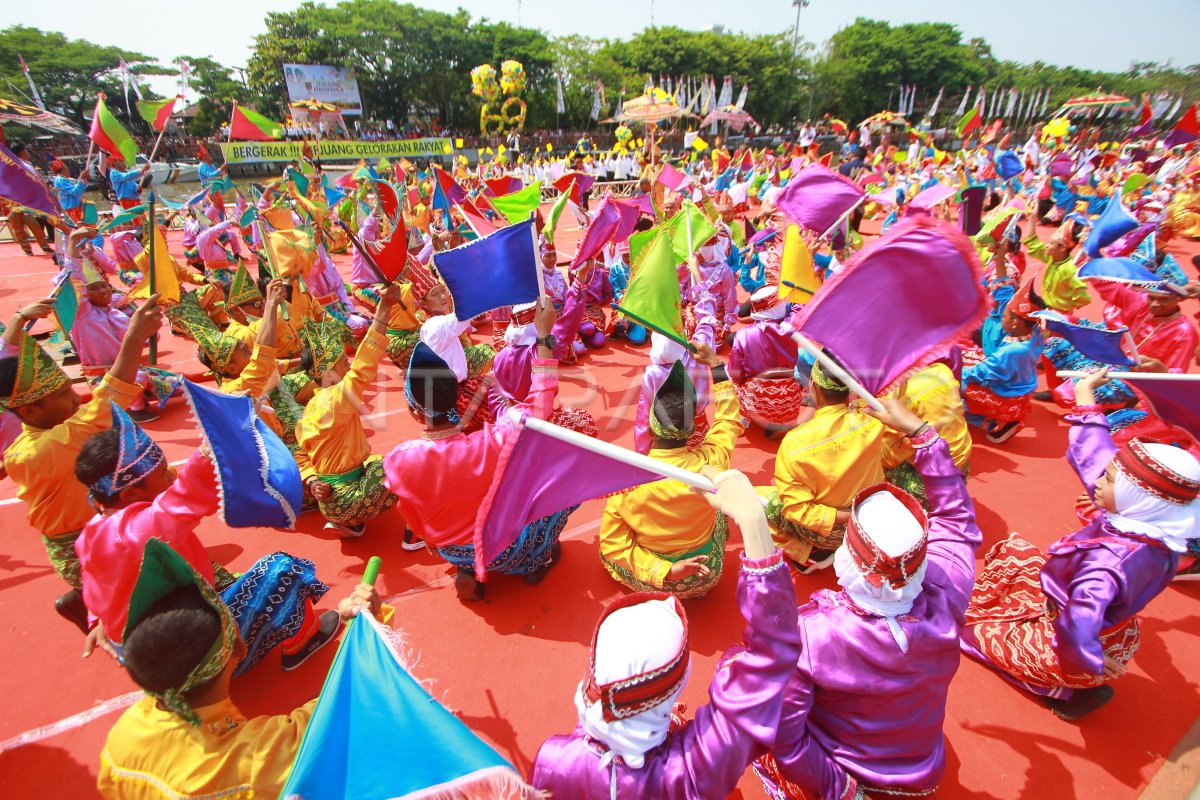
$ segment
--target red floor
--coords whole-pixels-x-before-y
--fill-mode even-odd
[[[574,727],[573,693],[585,667],[587,645],[599,610],[623,591],[607,575],[595,555],[600,502],[590,502],[573,515],[564,534],[564,560],[540,586],[500,577],[489,583],[487,602],[467,606],[458,602],[450,585],[450,567],[428,552],[406,553],[398,546],[403,520],[393,511],[370,525],[363,539],[347,542],[323,533],[319,516],[306,514],[295,533],[258,529],[230,530],[211,520],[199,532],[216,557],[236,570],[277,548],[314,560],[331,589],[328,606],[357,583],[369,555],[384,557],[379,587],[396,609],[414,659],[412,672],[447,706],[524,772],[546,736]],[[1143,616],[1143,646],[1112,702],[1079,725],[1066,724],[973,662],[964,661],[950,692],[946,731],[950,756],[941,798],[1136,797],[1200,713],[1200,698],[1191,666],[1200,662],[1196,607],[1200,585],[1171,586]],[[49,568],[40,539],[26,522],[12,482],[0,482],[0,521],[11,526],[0,555],[0,697],[0,783],[8,797],[92,798],[100,746],[132,684],[103,653],[81,663],[82,638],[51,609],[62,584]],[[1038,404],[1029,426],[1001,448],[976,441],[970,484],[987,546],[1016,529],[1043,546],[1073,529],[1077,484],[1063,457],[1067,436],[1058,411]],[[631,445],[633,411],[646,351],[620,346],[593,354],[563,375],[562,401],[585,406],[601,421],[601,438]],[[736,575],[730,570],[710,597],[690,603],[694,674],[682,698],[693,708],[706,699],[707,677],[722,650],[740,639],[742,624],[733,601]],[[235,685],[235,698],[249,714],[281,712],[317,694],[333,652],[331,648],[295,673],[283,674],[274,663],[264,663]],[[0,316],[45,293],[55,268],[47,258],[25,258],[13,244],[0,245]],[[385,365],[373,399],[373,446],[381,453],[418,431],[406,410],[394,367]],[[146,426],[172,460],[184,459],[198,440],[182,402],[174,402],[160,419]],[[740,442],[733,461],[758,483],[770,482],[776,446],[754,431]],[[194,369],[192,344],[166,334],[161,360]],[[835,585],[832,573],[796,579],[798,596]],[[763,797],[754,779],[745,777],[740,797]],[[108,702],[76,726],[63,721]]]

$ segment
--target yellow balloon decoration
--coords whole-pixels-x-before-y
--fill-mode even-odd
[[[485,105],[495,102],[499,98],[500,87],[497,81],[497,72],[491,64],[483,64],[472,69],[470,73],[472,84],[472,93],[484,100]]]
[[[501,108],[500,114],[504,123],[508,128],[522,130],[526,117],[527,109],[525,101],[515,96],[510,96],[505,101]],[[513,108],[518,109],[514,114]]]
[[[522,63],[514,60],[504,60],[501,65],[500,88],[505,95],[519,95],[526,89],[526,76]]]
[[[526,119],[527,110],[526,103],[517,96],[526,89],[527,81],[522,62],[509,59],[502,62],[500,73],[490,64],[483,64],[471,69],[472,93],[483,100],[480,115],[480,131],[485,136],[502,134],[507,130],[522,130]],[[504,101],[497,109],[496,105],[503,94]]]

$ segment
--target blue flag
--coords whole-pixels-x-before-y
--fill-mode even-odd
[[[249,397],[229,395],[199,386],[184,379],[185,394],[201,428],[202,435],[212,454],[222,499],[221,510],[225,523],[231,527],[258,527],[293,528],[302,503],[302,484],[299,471],[294,458],[281,439],[259,418]]]
[[[1111,257],[1107,258],[1097,258],[1087,262],[1078,270],[1078,276],[1083,279],[1117,282],[1150,290],[1161,290],[1162,280],[1154,273],[1132,259]]]
[[[1107,246],[1139,226],[1138,220],[1126,210],[1120,200],[1119,192],[1114,191],[1100,216],[1094,222],[1085,244],[1085,249],[1089,257],[1095,259],[1100,255],[1100,249]]]
[[[1058,312],[1048,310],[1034,313],[1042,320],[1049,331],[1063,337],[1084,356],[1099,362],[1122,367],[1133,366],[1137,363],[1121,350],[1121,341],[1129,329],[1123,327],[1115,330],[1108,329],[1098,324],[1084,320],[1074,323]]]
[[[337,189],[324,185],[322,186],[326,202],[331,209],[346,197],[346,193]]]
[[[1020,158],[1011,150],[1006,150],[999,155],[995,161],[996,169],[1001,178],[1006,180],[1012,178],[1021,173],[1024,169],[1024,165]]]
[[[456,318],[466,320],[501,307],[536,301],[541,291],[541,264],[538,254],[536,229],[532,217],[528,221],[510,225],[476,240],[433,256],[434,265],[453,296]]]
[[[523,784],[513,767],[431,696],[405,671],[379,623],[364,611],[349,625],[326,679],[281,797],[285,800],[381,800],[403,797],[408,800],[459,792],[466,796],[516,797]]]

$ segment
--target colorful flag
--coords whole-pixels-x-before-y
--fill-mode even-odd
[[[528,186],[509,193],[492,197],[489,201],[496,211],[500,214],[510,223],[515,223],[528,219],[530,215],[536,211],[541,201],[541,181],[535,181]]]
[[[681,191],[681,187],[686,188],[691,182],[691,178],[681,172],[671,165],[663,162],[662,168],[656,180],[656,181],[672,191]]]
[[[34,82],[29,67],[19,52],[18,55],[22,70],[27,80],[33,98],[36,105],[45,112],[46,107],[42,98]]]
[[[980,264],[974,248],[961,232],[924,214],[906,218],[884,237],[854,255],[841,272],[833,276],[800,314],[796,326],[807,337],[825,347],[873,395],[885,392],[914,371],[942,356],[947,347],[978,326],[986,314],[988,299],[982,285]],[[860,325],[846,325],[851,317],[866,321]]]
[[[62,214],[57,197],[40,178],[35,171],[18,158],[4,145],[0,143],[0,197],[18,206],[52,218],[59,218]]]
[[[139,283],[130,290],[127,297],[146,299],[151,296],[150,279],[152,272],[154,279],[154,293],[159,294],[163,303],[177,303],[180,298],[180,286],[177,276],[178,265],[170,254],[166,240],[161,228],[155,225],[153,237],[154,263],[150,266],[150,246],[145,247],[134,259],[134,264],[143,277]]]
[[[1164,148],[1168,148],[1190,143],[1200,138],[1200,126],[1197,115],[1197,106],[1194,102],[1187,110],[1163,141]]]
[[[1161,291],[1163,282],[1156,274],[1132,259],[1123,257],[1116,258],[1095,258],[1088,261],[1077,272],[1080,279],[1113,282],[1148,290]]]
[[[104,102],[105,94],[99,93],[93,114],[89,136],[96,145],[113,157],[123,159],[127,168],[135,165],[138,148],[135,141],[117,119],[107,108]]]
[[[455,315],[464,321],[498,308],[535,301],[541,293],[541,267],[533,219],[514,224],[471,242],[433,256],[434,265],[449,289],[454,300]]]
[[[1141,373],[1135,376],[1125,376],[1120,379],[1134,388],[1148,400],[1155,414],[1165,421],[1185,429],[1195,437],[1200,440],[1200,379],[1170,379],[1175,377],[1166,375],[1158,377],[1153,373]]]
[[[493,223],[469,198],[465,198],[456,207],[463,217],[469,227],[476,237],[481,238],[493,233],[503,227]]]
[[[963,138],[982,126],[982,120],[980,112],[977,106],[966,111],[959,120],[955,129],[956,134],[959,138]]]
[[[1138,228],[1139,224],[1138,220],[1126,210],[1121,202],[1119,193],[1113,193],[1101,214],[1093,223],[1085,243],[1085,250],[1090,258],[1099,258],[1101,248],[1108,246],[1126,234]]]
[[[172,113],[177,98],[174,97],[160,100],[137,100],[136,105],[139,115],[158,132],[163,131]]]
[[[778,296],[787,301],[797,303],[808,303],[821,285],[817,278],[811,253],[804,241],[801,228],[797,225],[789,225],[785,231],[784,244],[780,265]]]
[[[595,181],[595,176],[580,172],[570,171],[553,180],[552,185],[561,192],[569,192],[571,201],[577,205],[581,204],[582,193],[589,191]]]
[[[552,243],[557,224],[562,212],[570,198],[572,192],[573,186],[565,190],[560,190],[560,195],[552,207],[548,215],[542,232],[543,236],[547,241]]]
[[[859,204],[865,199],[865,193],[850,180],[820,164],[810,164],[793,177],[779,194],[776,203],[778,209],[796,222],[822,236],[826,235]]]
[[[64,334],[69,334],[76,320],[78,305],[78,298],[70,280],[62,280],[55,293],[52,304],[53,311]]]
[[[350,623],[339,646],[304,734],[293,766],[280,797],[286,800],[385,800],[402,797],[408,800],[446,796],[481,797],[525,797],[522,780],[513,767],[427,692],[408,672],[382,626],[365,609]]]
[[[294,458],[278,435],[260,420],[251,397],[230,395],[200,386],[184,379],[184,392],[200,426],[202,436],[215,466],[223,520],[229,527],[265,527],[291,529],[301,508],[303,489],[300,473]]]
[[[235,103],[233,108],[229,131],[229,139],[264,141],[279,140],[282,136],[282,126],[262,115],[252,110],[244,108]]]
[[[519,177],[507,175],[496,178],[484,178],[484,184],[493,196],[499,196],[508,195],[519,191],[525,186]]]
[[[477,574],[484,574],[485,567],[515,541],[525,525],[580,503],[661,479],[661,474],[588,449],[537,430],[533,426],[558,428],[540,420],[526,424],[527,412],[513,408],[499,425],[512,424],[517,430],[504,438],[499,463],[483,506],[479,510],[475,523],[474,542]],[[599,443],[605,448],[621,455],[630,452],[610,443]],[[561,436],[589,438],[573,431],[562,431]]]
[[[599,253],[604,244],[613,239],[621,221],[621,213],[613,203],[611,195],[606,195],[590,220],[588,226],[573,258],[570,265],[572,270]]]
[[[715,227],[703,212],[690,201],[685,201],[680,211],[668,220],[648,230],[631,235],[629,240],[631,272],[636,273],[649,253],[651,246],[660,233],[666,233],[670,240],[676,264],[686,261],[715,233]],[[689,223],[691,228],[689,241]]]
[[[1122,367],[1134,366],[1136,362],[1124,353],[1121,347],[1122,341],[1128,332],[1128,328],[1109,329],[1097,323],[1092,323],[1084,320],[1074,323],[1058,312],[1051,310],[1037,311],[1033,314],[1044,322],[1046,329],[1066,339],[1075,349],[1088,358],[1106,364]]]
[[[646,256],[631,278],[627,289],[618,307],[623,314],[649,328],[683,345],[690,347],[684,333],[681,311],[681,297],[676,265],[679,261],[672,247],[672,238],[669,232],[660,232],[647,249]]]

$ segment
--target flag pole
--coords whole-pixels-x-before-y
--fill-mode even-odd
[[[151,189],[147,194],[149,233],[148,254],[148,285],[150,296],[154,295],[156,291],[156,280],[155,243],[157,236],[157,230],[155,208],[155,192]],[[152,366],[157,363],[157,334],[149,339],[149,361]]]
[[[858,395],[872,408],[880,413],[886,413],[882,403],[875,397],[842,367],[800,332],[792,330],[790,334],[793,340],[801,347],[812,355],[826,372],[836,378],[853,392]]]
[[[833,231],[838,227],[861,205],[867,200],[865,196],[861,198],[837,219],[835,223],[819,237],[819,240],[826,240]]]
[[[371,556],[368,561],[362,581],[362,583],[372,586],[374,586],[381,567],[381,557],[377,556]]]
[[[264,229],[262,224],[261,217],[256,217],[254,223],[259,235],[266,261],[267,268],[272,278],[280,278],[279,273],[274,264],[267,233]],[[285,321],[291,321],[291,316],[286,302],[280,305],[282,319]]]
[[[1147,379],[1169,381],[1200,382],[1200,374],[1140,372],[1110,372],[1105,376],[1110,379],[1133,379],[1138,380]],[[1058,377],[1067,378],[1085,378],[1091,376],[1093,372],[1077,370],[1065,370],[1056,372]]]
[[[164,122],[163,127],[159,132],[149,157],[149,161],[153,163],[155,155],[165,132],[166,126],[166,122]]]
[[[688,267],[693,280],[698,287],[703,282],[699,272],[697,260],[694,251],[693,235],[691,221],[691,216],[686,204],[692,201],[685,199],[684,204],[681,204],[681,210],[685,217],[686,232],[688,249],[689,253],[687,261]]]

